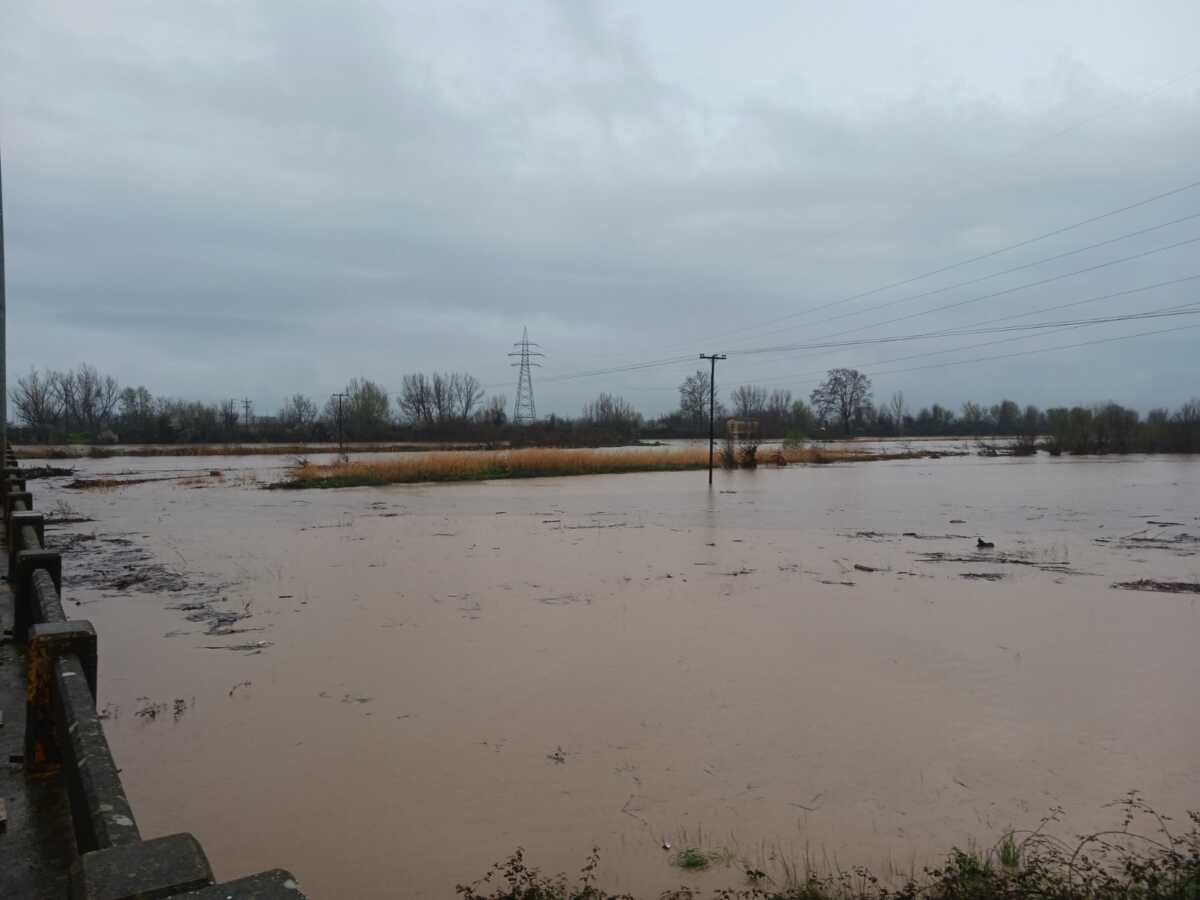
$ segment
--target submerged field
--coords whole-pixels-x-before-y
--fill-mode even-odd
[[[33,482],[36,504],[67,523],[47,530],[65,556],[65,598],[72,615],[95,622],[101,641],[100,694],[107,730],[145,834],[195,831],[222,878],[279,864],[296,870],[313,896],[446,897],[522,845],[531,864],[574,873],[598,846],[602,887],[651,897],[668,888],[746,886],[746,866],[780,880],[789,868],[864,865],[898,879],[956,845],[990,847],[1009,829],[1033,828],[1054,807],[1065,811],[1054,832],[1064,837],[1120,823],[1106,805],[1133,788],[1168,815],[1200,806],[1200,712],[1191,689],[1200,676],[1196,595],[1175,587],[1200,583],[1200,463],[1168,458],[1049,459],[959,457],[718,472],[712,490],[698,471],[284,492],[258,489],[286,477],[288,459],[86,460],[68,477]],[[130,481],[118,491],[68,490],[73,479]]]

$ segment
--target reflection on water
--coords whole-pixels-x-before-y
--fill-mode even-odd
[[[157,481],[97,494],[38,484],[38,505],[51,509],[59,498],[98,521],[59,528],[53,539],[70,543],[66,597],[101,633],[101,705],[109,711],[108,732],[145,834],[194,830],[224,877],[281,864],[300,873],[314,896],[445,896],[521,844],[543,868],[576,870],[598,845],[606,886],[649,894],[687,880],[715,886],[732,874],[685,875],[669,867],[661,843],[696,832],[755,861],[810,851],[850,863],[904,867],[974,837],[984,841],[1061,803],[1081,829],[1100,815],[1100,805],[1135,787],[1167,811],[1200,805],[1197,596],[1112,589],[1118,580],[1200,581],[1200,464],[1183,459],[962,459],[718,473],[711,491],[702,472],[306,492],[264,492],[248,477]],[[79,474],[245,472],[269,479],[283,461],[258,458],[81,460]]]

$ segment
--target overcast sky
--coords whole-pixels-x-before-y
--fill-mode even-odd
[[[727,351],[717,377],[723,393],[745,381],[806,395],[826,367],[852,364],[873,375],[877,400],[903,389],[911,404],[1011,398],[1043,405],[1112,399],[1146,408],[1200,395],[1200,316],[1111,323],[1045,335],[993,334],[816,351],[739,355],[738,351],[792,343],[916,334],[1031,312],[1012,325],[1151,311],[1199,300],[1200,280],[1127,292],[1200,272],[1200,242],[1026,288],[1020,286],[1200,237],[1200,194],[1200,186],[929,278],[847,299],[1200,181],[1200,2],[1173,2],[607,2],[73,2],[0,0],[0,128],[7,246],[9,375],[89,361],[126,384],[205,401],[247,396],[266,414],[294,390],[322,399],[356,375],[396,388],[407,371],[467,370],[512,402],[516,375],[505,356],[525,325],[547,355],[534,380],[539,413],[574,413],[601,389],[621,394],[648,414],[670,409],[692,360],[597,377],[565,378],[581,371]],[[1000,359],[985,358],[1166,329],[1175,332]],[[1105,241],[1106,245],[1042,263],[1044,258]],[[1126,292],[1055,312],[1041,309]]]

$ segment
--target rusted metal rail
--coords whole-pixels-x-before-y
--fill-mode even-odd
[[[5,453],[0,493],[9,560],[9,579],[14,595],[13,640],[24,645],[27,663],[24,767],[29,778],[62,778],[68,793],[75,844],[69,894],[75,900],[126,900],[185,896],[205,900],[232,898],[267,900],[303,898],[296,880],[288,871],[277,869],[218,885],[198,840],[187,832],[143,840],[120,778],[97,710],[98,640],[91,622],[67,619],[62,606],[62,560],[60,554],[46,548],[44,516],[34,511],[32,497],[10,448]]]

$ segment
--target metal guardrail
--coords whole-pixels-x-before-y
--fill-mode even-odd
[[[98,666],[98,638],[90,621],[67,619],[62,606],[62,557],[45,546],[45,517],[34,511],[32,497],[10,448],[5,453],[0,495],[9,557],[9,578],[15,598],[13,639],[27,646],[27,698],[24,763],[29,777],[63,776],[69,797],[77,855],[70,877],[72,900],[125,900],[187,896],[201,900],[243,898],[296,900],[304,897],[295,878],[282,868],[217,885],[207,858],[194,835],[183,833],[143,840],[109,747],[96,706]]]

